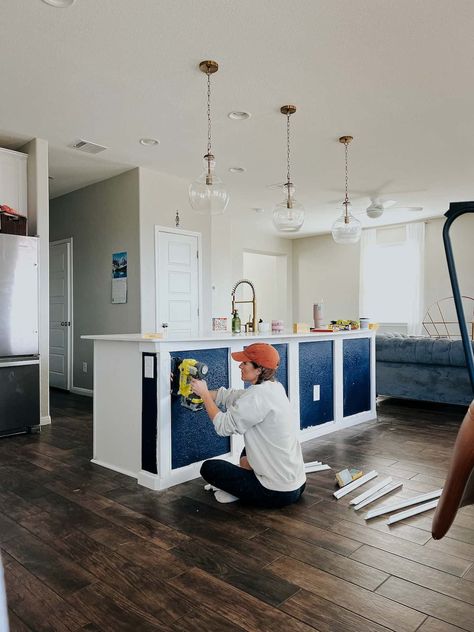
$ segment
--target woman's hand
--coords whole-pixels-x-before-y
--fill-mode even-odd
[[[209,393],[207,384],[205,380],[200,380],[193,378],[191,378],[191,383],[190,381],[192,391],[197,395],[201,397],[202,397],[207,393]]]

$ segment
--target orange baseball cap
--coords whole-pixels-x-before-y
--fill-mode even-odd
[[[259,365],[259,366],[271,369],[275,369],[279,366],[280,358],[278,352],[272,345],[265,343],[255,343],[250,345],[240,352],[236,352],[230,353],[233,359],[240,362],[253,362]]]

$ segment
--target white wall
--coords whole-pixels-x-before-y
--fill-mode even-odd
[[[427,309],[435,302],[452,294],[442,237],[442,232],[445,221],[444,217],[436,220],[431,220],[426,224],[425,243],[425,308]],[[466,214],[455,221],[450,230],[451,242],[456,263],[456,267],[461,293],[474,298],[474,214]]]
[[[221,216],[212,217],[212,315],[217,317],[224,316],[231,317],[231,291],[234,284],[244,277],[243,251],[277,255],[286,255],[288,265],[286,275],[286,311],[281,317],[290,328],[293,321],[293,281],[291,272],[293,251],[292,240],[281,238],[277,235],[268,234],[263,231],[261,222],[266,220],[254,221],[254,215],[247,213],[239,213],[239,200],[233,199],[230,211]],[[248,314],[244,311],[242,315],[242,322],[247,321]],[[259,297],[257,293],[257,319],[261,317],[258,311]],[[249,280],[253,281],[251,273]]]
[[[288,299],[287,294],[287,255],[273,255],[250,252],[243,252],[243,276],[253,282],[258,300],[257,305],[257,318],[269,322],[274,319],[285,320],[287,316]],[[249,305],[242,305],[240,311],[242,322],[247,321],[250,313]],[[247,291],[246,295],[239,296],[239,288],[237,292],[237,299],[241,298],[245,300],[251,297],[251,291]],[[246,284],[239,287],[251,289]]]
[[[346,245],[336,244],[330,234],[295,240],[293,254],[293,276],[295,315],[295,320],[313,324],[313,304],[323,299],[323,323],[338,319],[357,319],[359,315],[359,270],[360,244]]]
[[[178,208],[181,220],[180,225],[182,229],[199,232],[202,236],[203,298],[203,311],[201,325],[204,330],[211,330],[211,222],[210,217],[198,214],[190,208],[188,197],[188,189],[189,183],[183,179],[170,176],[145,168],[139,168],[139,203],[140,225],[140,265],[141,287],[141,332],[154,332],[156,327],[155,316],[156,307],[155,286],[155,225],[175,227],[175,212]]]
[[[324,321],[340,318],[357,318],[359,306],[359,267],[360,245],[344,246],[334,243],[331,234],[295,240],[293,258],[295,317],[299,320],[312,322],[312,303],[322,297],[325,304]],[[425,312],[434,301],[452,295],[442,237],[442,230],[446,219],[441,218],[427,221],[425,237]],[[474,297],[474,275],[473,271],[474,255],[474,218],[472,214],[457,219],[450,230],[460,286],[462,294]],[[397,325],[396,331],[403,330]]]
[[[32,236],[39,235],[39,343],[40,365],[40,416],[42,425],[51,422],[49,406],[49,206],[48,175],[48,142],[41,139],[34,139],[19,150],[29,155],[28,162],[28,234]]]
[[[95,334],[136,333],[140,326],[140,278],[138,186],[138,170],[134,169],[117,176],[91,185],[51,200],[50,221],[50,241],[73,237],[73,366],[72,387],[91,390],[93,386],[93,341],[81,339],[82,335]],[[112,253],[122,251],[128,252],[127,304],[111,304]],[[87,363],[88,370],[85,374],[82,369],[83,362]]]

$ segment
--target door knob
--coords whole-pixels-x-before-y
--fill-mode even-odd
[[[61,323],[61,326],[65,326],[65,322],[63,320]]]

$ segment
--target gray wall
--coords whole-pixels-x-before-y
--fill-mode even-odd
[[[139,234],[139,185],[138,168],[118,176],[84,188],[50,201],[50,242],[73,237],[73,388],[93,389],[93,342],[81,340],[81,335],[94,334],[136,333],[140,331],[140,269]],[[128,251],[128,302],[124,304],[111,304],[111,278],[112,252]],[[88,373],[82,371],[82,362],[87,362]]]

